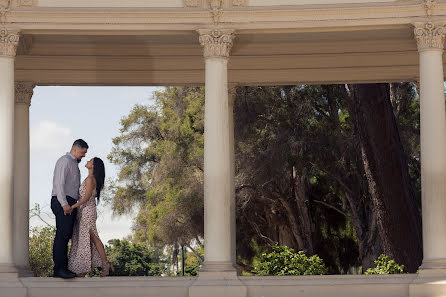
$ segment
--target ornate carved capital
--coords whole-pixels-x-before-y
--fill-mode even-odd
[[[16,29],[9,29],[4,27],[0,27],[0,57],[15,57],[16,53],[17,46],[19,41],[20,34],[20,30]]]
[[[36,85],[34,82],[16,82],[15,85],[15,103],[17,104],[21,104],[30,106],[31,104],[31,99],[33,95],[33,90]]]
[[[417,41],[418,51],[431,50],[435,49],[444,50],[444,44],[446,31],[446,27],[442,24],[435,24],[431,22],[426,23],[419,23],[415,24],[414,34]]]
[[[204,58],[221,57],[228,58],[233,45],[233,41],[235,37],[234,30],[229,30],[207,29],[200,29],[196,31],[200,34],[199,40],[204,49]]]

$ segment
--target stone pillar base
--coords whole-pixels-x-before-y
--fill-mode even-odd
[[[232,263],[233,262],[218,262],[204,261],[204,262],[200,270],[200,275],[204,272],[232,272],[236,271],[236,269]]]
[[[423,260],[422,264],[419,268],[419,272],[422,273],[430,273],[435,270],[439,270],[445,272],[446,270],[446,259],[437,259],[433,260]]]
[[[18,271],[19,277],[33,277],[35,276],[34,273],[29,266],[24,266],[26,267],[17,267]]]
[[[442,297],[446,296],[446,269],[420,269],[418,276],[409,287],[409,297]]]
[[[0,279],[11,278],[18,278],[19,274],[18,276],[19,271],[14,264],[0,264]]]
[[[189,289],[189,297],[247,297],[247,287],[239,280],[237,271],[231,262],[207,262],[205,261],[202,268],[199,273],[199,277],[192,285]]]
[[[418,276],[414,281],[409,287],[409,297],[441,297],[446,296],[446,259],[436,259],[434,260],[423,260],[423,262],[419,269]]]
[[[23,285],[19,279],[19,272],[17,268],[11,264],[0,264],[0,297],[27,297],[27,289]]]

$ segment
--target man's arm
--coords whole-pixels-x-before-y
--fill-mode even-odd
[[[54,173],[54,185],[56,189],[56,195],[59,202],[63,208],[65,213],[66,212],[70,209],[71,209],[67,202],[66,195],[64,187],[65,181],[69,170],[68,165],[68,160],[65,158],[61,158],[56,164],[55,170]]]

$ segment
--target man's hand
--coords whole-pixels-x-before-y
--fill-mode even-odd
[[[70,205],[65,205],[64,207],[63,205],[64,215],[69,215],[71,214],[73,210]]]

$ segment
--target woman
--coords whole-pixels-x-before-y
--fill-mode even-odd
[[[68,269],[80,276],[84,276],[88,273],[93,271],[95,267],[102,267],[101,276],[108,276],[110,269],[114,271],[112,264],[107,260],[103,244],[99,238],[96,226],[96,221],[97,217],[95,196],[99,203],[100,193],[104,186],[105,170],[103,161],[99,158],[95,157],[87,162],[85,166],[88,170],[88,175],[81,185],[79,191],[81,199],[76,204],[72,205],[72,209],[79,208],[73,230],[72,243],[69,258]]]

